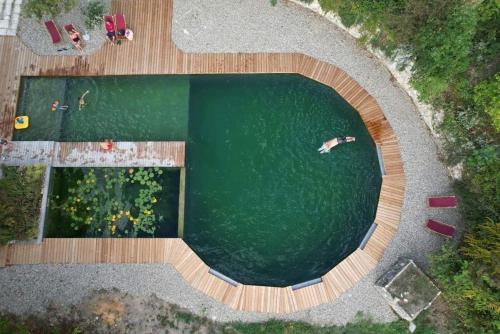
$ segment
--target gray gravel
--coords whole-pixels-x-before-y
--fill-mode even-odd
[[[21,16],[20,19],[17,34],[24,44],[30,48],[35,54],[42,55],[87,55],[92,54],[99,50],[106,41],[104,29],[101,25],[92,30],[87,30],[84,22],[85,18],[82,14],[82,10],[91,0],[79,0],[74,9],[67,13],[63,13],[55,18],[54,20],[62,37],[62,41],[56,45],[53,44],[50,36],[44,24],[45,21],[50,20],[50,17],[45,17],[40,21],[34,18],[26,18]],[[83,52],[76,50],[72,45],[67,33],[63,27],[68,24],[73,24],[76,29],[82,36],[86,31],[90,37],[89,41],[82,41],[83,48]],[[105,6],[105,12],[109,12],[111,0],[103,0],[101,1]]]
[[[285,316],[283,318],[323,324],[342,324],[352,320],[359,310],[382,322],[396,320],[395,316],[384,300],[373,287],[374,281],[400,256],[412,257],[420,266],[426,267],[428,254],[437,249],[443,244],[443,239],[426,231],[423,226],[425,219],[430,216],[455,225],[459,220],[456,210],[427,210],[425,200],[430,195],[451,193],[451,187],[445,166],[438,161],[436,144],[407,94],[392,81],[389,72],[366,51],[359,48],[354,39],[325,19],[300,6],[282,1],[275,7],[269,6],[269,0],[220,0],[216,1],[202,0],[176,1],[174,3],[174,18],[173,35],[177,46],[187,52],[301,52],[336,65],[348,73],[376,98],[399,138],[406,177],[406,190],[399,231],[387,249],[383,258],[375,270],[335,302]],[[0,269],[0,309],[21,313],[43,310],[50,301],[63,304],[76,303],[95,289],[116,287],[124,291],[141,295],[154,293],[169,302],[173,302],[198,313],[224,321],[234,320],[257,321],[277,316],[234,311],[189,287],[174,269],[168,265],[40,265],[36,266],[23,266]]]

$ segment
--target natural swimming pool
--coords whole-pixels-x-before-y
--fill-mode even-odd
[[[242,283],[262,285],[285,286],[319,277],[356,249],[374,219],[381,181],[375,146],[357,112],[330,88],[300,75],[226,75],[71,78],[31,78],[23,80],[18,115],[30,115],[30,129],[14,134],[17,140],[95,141],[105,139],[138,141],[149,140],[186,140],[186,199],[184,239],[209,266]],[[323,141],[339,135],[356,136],[356,142],[340,145],[329,154],[321,155],[316,151]],[[69,111],[50,113],[50,104],[57,98],[69,104]],[[81,111],[76,110],[78,95],[90,89],[87,106]]]

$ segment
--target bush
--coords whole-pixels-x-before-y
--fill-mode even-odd
[[[466,235],[460,254],[450,246],[446,246],[437,254],[432,257],[432,273],[443,290],[443,296],[454,313],[462,333],[495,333],[500,326],[500,293],[498,289],[498,264],[500,252],[500,225],[489,220],[487,223],[480,225],[476,231]]]
[[[73,9],[76,3],[76,0],[25,0],[22,6],[22,15],[26,17],[34,17],[41,20],[43,16],[47,15],[51,17],[55,17],[64,11],[68,12]]]
[[[473,38],[476,30],[477,16],[473,6],[468,4],[460,4],[452,8],[446,17],[433,16],[429,17],[425,25],[420,28],[416,36],[413,47],[413,57],[414,61],[412,82],[414,87],[419,91],[421,99],[425,101],[432,101],[448,90],[449,86],[458,75],[463,75],[469,67],[470,61],[469,57],[473,46]]]
[[[4,244],[12,240],[24,240],[36,238],[38,231],[38,226],[41,198],[41,190],[43,182],[45,167],[41,166],[5,167],[1,166],[5,178],[0,179],[0,244]]]
[[[85,26],[89,29],[91,30],[103,23],[103,17],[105,9],[103,3],[100,1],[92,1],[84,8],[83,13],[85,16]]]
[[[483,110],[491,116],[492,122],[496,130],[496,131],[500,132],[500,74],[497,74],[492,80],[488,81],[484,81],[477,85],[474,89],[474,99],[475,105]]]

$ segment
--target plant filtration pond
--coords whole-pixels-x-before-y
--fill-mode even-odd
[[[123,76],[113,77],[23,78],[17,115],[30,115],[30,128],[15,133],[14,140],[95,141],[110,138],[116,141],[186,141],[186,179],[184,239],[209,266],[241,283],[277,286],[291,285],[321,276],[355,250],[374,220],[381,180],[375,146],[358,113],[331,88],[298,75],[278,74],[274,75]],[[98,237],[176,237],[179,193],[179,169],[147,168],[55,168],[53,172],[46,236],[53,237],[93,236]],[[355,142],[338,146],[329,154],[319,154],[317,150],[325,140],[342,135],[357,137]],[[56,99],[69,106],[67,111],[50,112],[50,105]],[[78,112],[77,97],[88,89],[86,108]]]

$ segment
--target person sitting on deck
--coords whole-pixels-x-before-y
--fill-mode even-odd
[[[106,34],[109,41],[114,44],[116,40],[116,35],[115,30],[114,23],[111,21],[106,20],[105,23]]]
[[[66,105],[61,105],[59,100],[55,100],[52,104],[51,107],[51,111],[53,112],[57,110],[57,111],[62,110],[67,110],[68,106]]]
[[[78,98],[79,107],[78,105],[78,108],[80,112],[84,107],[86,104],[84,99],[85,97],[90,91],[87,90],[84,94],[81,94],[83,95]]]
[[[101,142],[100,145],[103,150],[107,151],[111,151],[113,147],[113,143],[111,139],[107,139],[103,141],[105,142]]]
[[[355,137],[352,137],[340,136],[323,143],[323,144],[318,150],[321,154],[325,153],[329,153],[332,148],[340,144],[351,142],[355,141]]]

